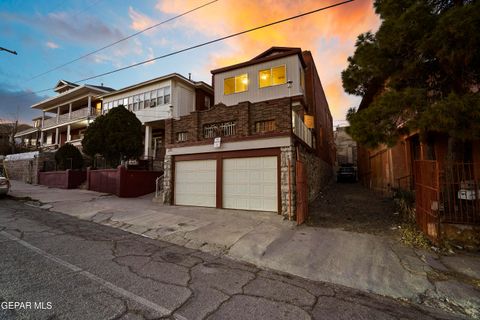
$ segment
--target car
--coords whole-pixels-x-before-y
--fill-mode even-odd
[[[340,167],[338,171],[337,172],[337,182],[342,182],[347,181],[352,182],[356,182],[357,177],[356,175],[356,171],[354,167]]]
[[[0,196],[4,196],[5,195],[9,192],[10,186],[10,182],[9,180],[6,172],[2,166],[0,166]]]

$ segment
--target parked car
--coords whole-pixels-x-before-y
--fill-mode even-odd
[[[357,177],[356,175],[356,171],[354,167],[340,167],[338,171],[337,172],[337,182],[342,182],[346,181],[351,182],[356,182]]]
[[[0,166],[0,196],[6,195],[8,192],[10,188],[10,182],[7,176],[6,172],[2,166]]]

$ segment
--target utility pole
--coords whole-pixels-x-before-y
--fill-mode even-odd
[[[0,51],[6,51],[12,54],[17,55],[17,52],[15,51],[10,50],[2,47],[0,47]]]

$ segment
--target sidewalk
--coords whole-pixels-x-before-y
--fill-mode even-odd
[[[18,198],[28,197],[40,203],[30,202],[48,210],[107,225],[149,237],[216,254],[224,254],[230,257],[313,280],[328,282],[447,310],[480,319],[480,254],[464,254],[445,257],[433,253],[406,247],[388,238],[333,229],[317,228],[303,226],[297,227],[291,222],[285,221],[278,215],[270,213],[195,207],[167,206],[152,202],[152,195],[128,199],[80,189],[71,190],[55,189],[37,185],[30,185],[17,181],[12,181],[11,196]]]

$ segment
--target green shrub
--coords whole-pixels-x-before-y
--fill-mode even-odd
[[[56,151],[55,156],[55,160],[57,165],[57,169],[61,170],[72,169],[82,169],[84,160],[82,155],[78,148],[68,143],[67,143],[61,147]]]

